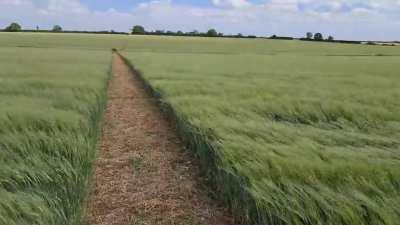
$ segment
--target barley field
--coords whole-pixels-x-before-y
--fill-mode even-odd
[[[94,159],[98,133],[98,125],[101,118],[105,97],[106,82],[108,77],[110,55],[108,51],[95,51],[42,47],[38,48],[26,47],[16,47],[1,34],[0,39],[0,196],[0,225],[71,225],[80,224],[82,211],[82,203],[85,199],[87,182],[92,160]],[[35,45],[36,41],[24,36],[20,36],[26,41]]]
[[[81,207],[86,191],[87,178],[94,155],[110,62],[110,48],[116,48],[139,72],[167,114],[174,118],[179,133],[200,159],[204,169],[219,194],[238,216],[252,224],[297,225],[400,225],[400,84],[400,47],[393,47],[288,41],[205,38],[188,38],[114,35],[46,34],[0,34],[0,169],[0,224],[79,224],[82,212]]]
[[[360,45],[347,45],[307,43],[293,41],[241,40],[184,40],[172,51],[138,52],[129,50],[125,54],[140,72],[164,103],[173,108],[172,112],[177,118],[181,135],[187,138],[202,160],[228,203],[254,224],[312,224],[331,225],[400,224],[400,105],[398,101],[400,97],[400,48],[392,48]],[[197,48],[192,42],[202,42],[204,48]]]

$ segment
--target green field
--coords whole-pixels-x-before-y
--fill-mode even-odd
[[[86,194],[87,177],[90,171],[91,163],[94,158],[98,132],[98,122],[101,118],[103,106],[105,101],[105,85],[109,75],[110,56],[109,52],[67,49],[59,48],[25,48],[3,47],[11,43],[3,40],[3,33],[0,37],[0,190],[0,225],[74,225],[80,223],[82,202]]]
[[[400,62],[400,48],[395,48],[259,40],[255,41],[215,40],[192,40],[183,40],[174,52],[130,52],[124,53],[155,89],[164,101],[171,105],[181,124],[182,135],[194,140],[191,147],[196,148],[217,183],[227,199],[237,210],[244,210],[255,224],[346,224],[350,225],[383,224],[400,224]],[[193,50],[191,42],[203,42],[202,50]],[[214,160],[217,156],[216,166],[210,165]],[[253,49],[250,43],[257,47]]]
[[[110,62],[109,48],[117,48],[138,69],[160,98],[168,112],[176,117],[180,134],[189,141],[192,149],[196,150],[212,180],[232,208],[255,224],[388,225],[400,224],[400,65],[400,47],[392,47],[264,40],[117,36],[112,35],[0,34],[0,115],[0,224],[79,224],[79,206],[85,194],[84,187],[94,152],[98,119],[104,102],[103,95]]]

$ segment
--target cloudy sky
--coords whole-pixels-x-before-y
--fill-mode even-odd
[[[232,34],[241,33],[245,34],[268,35],[274,34],[301,37],[308,31],[313,32],[322,32],[326,35],[332,35],[339,39],[378,40],[400,40],[400,0],[151,0],[20,0],[0,0],[0,27],[4,27],[14,21],[20,23],[25,29],[38,27],[49,30],[55,23],[61,25],[64,29],[85,30],[106,30],[127,31],[135,24],[143,25],[150,30],[157,29],[190,31],[194,29],[204,31],[210,28],[215,28],[219,31]]]

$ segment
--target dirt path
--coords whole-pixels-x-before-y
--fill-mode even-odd
[[[142,85],[135,77],[119,56],[114,53],[113,62],[113,73],[108,92],[108,100],[101,143],[95,166],[92,191],[89,201],[87,220],[87,225],[229,225],[234,224],[223,209],[219,207],[199,188],[197,163],[193,163],[183,148],[173,129],[161,114],[154,101],[145,91]]]

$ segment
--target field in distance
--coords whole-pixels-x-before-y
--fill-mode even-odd
[[[400,107],[398,100],[400,96],[400,48],[357,45],[345,45],[291,41],[243,40],[180,40],[171,45],[172,39],[160,39],[160,43],[170,44],[171,50],[167,52],[158,50],[141,52],[130,49],[124,53],[166,103],[170,104],[186,127],[187,136],[197,132],[210,147],[199,141],[193,144],[204,161],[213,161],[212,157],[218,157],[214,179],[234,208],[245,213],[256,224],[340,224],[344,225],[387,224],[398,224],[400,220]],[[200,42],[203,48],[197,48]]]
[[[79,126],[79,121],[89,123],[92,114],[83,112],[98,108],[99,104],[85,93],[103,93],[109,60],[104,53],[115,47],[133,63],[166,104],[171,105],[180,122],[182,135],[192,138],[192,148],[196,149],[204,164],[211,166],[208,171],[230,205],[256,224],[343,224],[347,225],[382,224],[398,224],[400,220],[400,105],[397,101],[400,97],[400,47],[391,47],[290,41],[163,37],[110,35],[44,34],[0,34],[0,48],[2,52],[0,79],[1,116],[0,123],[0,166],[8,169],[0,173],[0,207],[14,208],[15,201],[22,204],[21,208],[37,210],[25,215],[41,221],[37,205],[45,204],[43,196],[55,196],[53,188],[60,187],[61,181],[74,184],[67,176],[61,176],[48,170],[48,164],[43,164],[54,152],[55,146],[67,146],[64,140],[83,140],[82,144],[91,142],[93,135],[84,131],[93,125]],[[81,168],[91,157],[76,155],[66,154],[72,161],[58,160],[50,162],[63,168]],[[48,140],[63,141],[48,147],[27,148],[30,143],[53,143]],[[40,121],[45,124],[59,120],[62,125],[32,125],[28,121]],[[38,164],[28,174],[26,167],[30,162]],[[8,118],[20,117],[20,109],[29,120]],[[54,71],[63,71],[53,80]],[[0,222],[6,217],[0,209]],[[48,177],[56,177],[56,182],[47,181]],[[49,213],[69,211],[63,208]],[[48,135],[59,135],[57,140]],[[7,101],[16,96],[19,100]],[[50,119],[59,114],[58,120]],[[63,198],[74,199],[65,194]],[[91,149],[91,144],[84,149]]]

